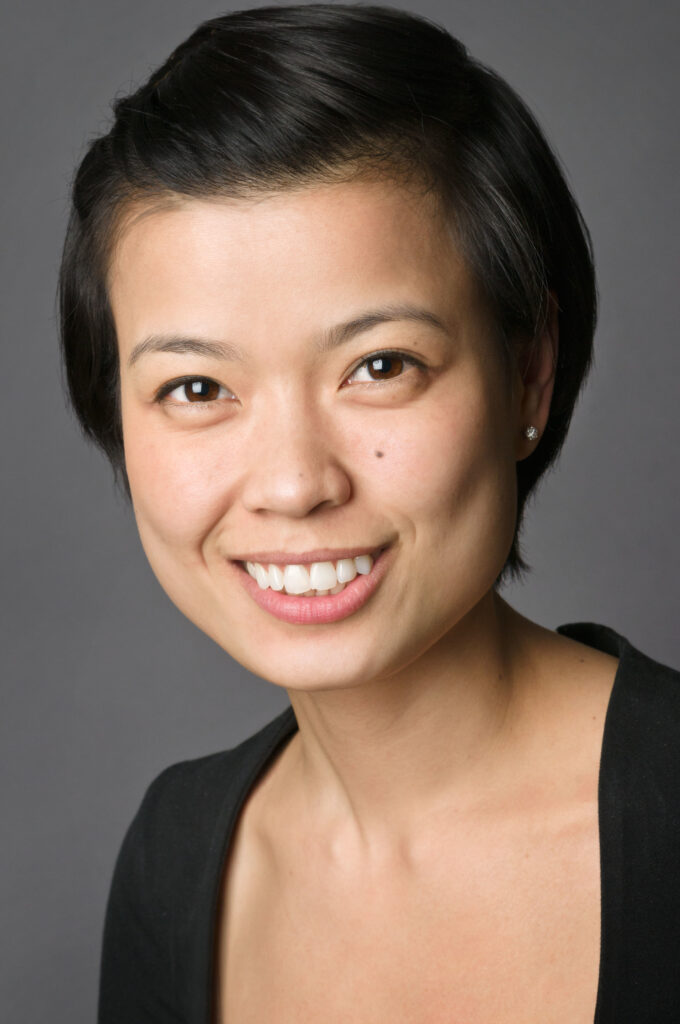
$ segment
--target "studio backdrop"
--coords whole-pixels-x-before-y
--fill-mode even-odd
[[[13,1024],[90,1024],[94,1019],[104,905],[117,848],[150,779],[172,762],[234,746],[288,704],[285,691],[250,675],[180,615],[154,580],[140,546],[130,508],[117,492],[103,457],[82,440],[65,400],[58,358],[55,291],[71,176],[89,138],[106,128],[111,100],[139,83],[198,23],[236,6],[200,0],[87,0],[6,0],[0,20],[2,83],[2,403],[2,711],[0,715],[3,841],[0,1018]],[[680,665],[680,454],[680,345],[676,320],[678,261],[678,61],[680,13],[673,3],[606,0],[417,0],[402,6],[445,25],[478,58],[502,74],[529,104],[559,155],[593,238],[600,297],[595,362],[557,467],[541,485],[525,521],[522,550],[532,569],[522,584],[505,588],[504,595],[517,609],[547,627],[583,619],[610,625],[657,660]]]

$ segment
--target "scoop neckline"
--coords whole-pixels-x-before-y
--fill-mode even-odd
[[[593,1024],[602,1024],[601,1013],[605,997],[604,982],[604,966],[613,949],[614,926],[610,926],[616,904],[620,903],[613,879],[609,879],[605,870],[604,830],[609,741],[616,707],[633,647],[626,638],[611,627],[586,620],[558,625],[553,632],[619,658],[604,717],[598,769],[597,804],[598,837],[600,872],[600,943],[596,997]],[[254,789],[265,770],[281,752],[299,729],[293,707],[289,704],[269,725],[278,727],[244,780],[237,802],[233,805],[224,829],[220,860],[211,902],[210,927],[212,939],[210,946],[213,952],[208,968],[208,1014],[203,1024],[214,1024],[214,997],[218,975],[215,959],[219,901],[223,874],[232,845],[235,828],[248,796]]]

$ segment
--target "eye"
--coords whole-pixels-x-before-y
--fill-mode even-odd
[[[423,370],[425,365],[414,357],[395,351],[380,351],[367,356],[346,380],[350,381],[357,378],[357,374],[364,371],[364,376],[358,379],[358,383],[374,383],[387,382],[404,376],[403,370],[407,365]]]
[[[185,377],[168,382],[162,387],[156,397],[156,401],[171,404],[185,405],[192,404],[207,404],[224,398],[233,397],[229,391],[210,378],[198,377]]]

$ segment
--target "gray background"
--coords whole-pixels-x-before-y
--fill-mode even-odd
[[[82,441],[65,405],[57,360],[54,293],[69,179],[87,137],[105,128],[111,98],[142,80],[199,21],[227,10],[227,4],[152,0],[67,0],[30,2],[6,2],[1,20],[3,185],[2,192],[2,375],[3,585],[2,801],[1,1017],[13,1023],[77,1024],[94,1020],[101,926],[113,862],[123,833],[151,777],[173,761],[232,746],[286,706],[286,692],[250,675],[181,617],[163,594],[145,563],[129,509],[115,496],[105,461]],[[404,5],[442,22],[480,58],[502,73],[532,107],[562,159],[594,239],[602,300],[596,363],[558,467],[545,481],[527,520],[524,551],[535,569],[523,586],[505,590],[517,609],[549,627],[575,620],[595,620],[612,626],[653,657],[680,667],[678,384],[680,365],[676,320],[678,261],[678,9],[670,2],[460,0],[448,3],[418,0]]]

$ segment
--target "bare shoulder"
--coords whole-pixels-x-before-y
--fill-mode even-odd
[[[558,786],[557,793],[572,782],[582,794],[584,785],[595,797],[605,722],[620,662],[619,658],[586,644],[525,620],[520,643],[525,670],[524,675],[523,727],[526,735],[526,757],[527,771]]]
[[[542,669],[543,685],[549,690],[575,706],[581,701],[607,704],[615,679],[619,664],[619,658],[569,637],[547,630],[550,639],[544,641]]]
[[[529,693],[559,698],[572,703],[582,698],[608,697],[613,685],[620,659],[589,644],[543,626],[527,618],[500,599],[507,622],[507,629],[511,634],[518,679]]]

